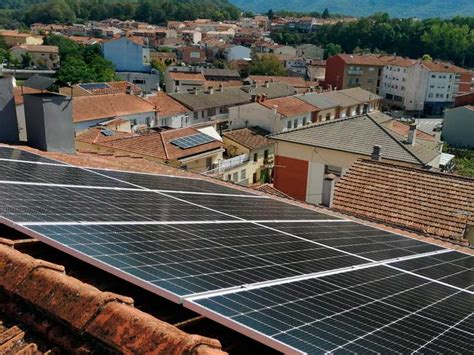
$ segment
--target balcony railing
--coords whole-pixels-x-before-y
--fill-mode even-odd
[[[205,172],[206,175],[219,175],[227,171],[243,164],[249,161],[249,155],[247,154],[243,154],[232,158],[223,160],[218,162],[217,167],[214,168]]]

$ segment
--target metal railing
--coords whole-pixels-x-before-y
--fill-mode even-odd
[[[205,172],[206,175],[218,175],[243,164],[249,161],[249,155],[247,154],[243,154],[229,159],[223,160],[218,162],[217,167],[216,167]]]

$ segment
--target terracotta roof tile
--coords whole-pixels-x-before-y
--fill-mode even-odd
[[[133,299],[108,292],[103,292],[92,286],[70,276],[66,275],[63,267],[36,259],[4,245],[0,245],[0,286],[22,300],[31,304],[49,317],[57,319],[77,332],[96,339],[115,351],[122,353],[138,354],[153,353],[180,354],[223,354],[220,343],[216,340],[200,336],[187,334],[177,328],[133,307]],[[22,336],[22,332],[15,327],[3,333],[0,325],[0,335],[8,342]],[[5,343],[0,340],[0,354]],[[29,349],[35,350],[33,346]]]
[[[273,144],[271,140],[265,137],[271,133],[259,127],[251,127],[249,128],[244,128],[231,131],[223,133],[223,136],[251,150],[257,149]]]
[[[122,138],[111,140],[95,142],[95,144],[134,154],[138,156],[158,158],[164,160],[169,160],[178,159],[213,150],[218,149],[223,147],[223,143],[217,140],[187,149],[182,149],[170,142],[174,139],[201,133],[197,130],[189,127],[181,129],[173,129],[156,133],[140,135],[134,135]]]
[[[204,82],[205,78],[203,74],[199,73],[177,72],[169,71],[168,73],[171,79],[174,80],[198,81],[200,81]]]
[[[342,54],[338,54],[337,56],[343,60],[346,64],[359,65],[366,65],[383,66],[385,65],[384,61],[379,58],[379,56],[373,55],[362,55]]]
[[[155,95],[147,97],[146,100],[153,104],[156,108],[160,117],[172,116],[185,113],[190,112],[190,110],[171,97],[167,94],[163,92],[160,92]]]
[[[426,67],[428,69],[433,72],[457,73],[461,74],[470,72],[469,70],[456,66],[450,63],[446,63],[434,61],[421,61],[422,65]]]
[[[77,96],[73,98],[73,122],[79,122],[105,118],[111,118],[119,116],[123,116],[133,114],[151,112],[155,111],[154,105],[147,101],[134,95],[120,94],[109,95]]]
[[[270,195],[282,198],[291,199],[293,199],[292,198],[274,187],[273,184],[263,184],[261,185],[253,188],[258,191],[263,192]]]
[[[17,105],[21,105],[24,103],[24,99],[23,95],[26,94],[30,94],[41,93],[41,90],[39,90],[32,88],[24,86],[22,87],[16,87],[14,88],[14,92],[15,104]]]
[[[59,47],[57,46],[43,45],[20,45],[12,48],[21,48],[26,50],[29,52],[52,53],[59,53]]]
[[[309,104],[295,97],[281,97],[283,98],[269,99],[259,103],[266,107],[271,109],[275,106],[277,106],[278,113],[285,117],[291,117],[304,114],[310,113],[315,111],[319,111],[319,108]]]
[[[467,221],[474,222],[474,180],[458,176],[366,160],[358,160],[336,184],[333,208],[338,211],[381,222],[395,225],[434,236],[458,240],[462,240],[465,230]]]
[[[265,82],[282,82],[292,86],[296,88],[307,88],[308,86],[307,82],[302,78],[298,77],[280,76],[264,76],[252,75],[249,78],[253,81],[255,81],[258,85],[265,84]]]

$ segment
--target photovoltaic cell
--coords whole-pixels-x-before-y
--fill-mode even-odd
[[[93,170],[104,175],[146,188],[155,190],[176,191],[202,192],[209,193],[216,193],[242,195],[252,195],[245,191],[235,189],[224,186],[201,179],[196,179],[180,177],[174,177],[157,175],[121,172],[119,171]]]
[[[54,241],[107,265],[180,296],[252,283],[357,265],[365,262],[364,260],[285,235],[250,223],[224,224],[176,225],[86,225],[30,226],[29,228]]]
[[[77,185],[90,186],[116,187],[125,188],[135,188],[128,184],[124,183],[98,175],[80,168],[73,167],[65,165],[59,166],[36,164],[28,164],[26,167],[24,163],[13,161],[0,161],[0,180],[9,181],[27,182],[51,184]]]
[[[436,349],[441,353],[473,353],[472,328],[467,327],[471,320],[473,295],[447,287],[383,266],[369,268],[312,279],[228,294],[189,302],[194,304],[193,309],[205,308],[205,315],[215,315],[252,329],[302,352],[343,354],[352,352],[361,354],[426,352],[425,349]],[[440,335],[446,337],[439,342]]]
[[[14,222],[67,222],[90,221],[102,222],[111,221],[145,221],[228,220],[233,218],[191,205],[157,193],[138,189],[133,191],[121,190],[107,190],[84,188],[75,188],[0,184],[0,215]]]
[[[436,280],[441,280],[445,283],[464,289],[468,289],[474,285],[474,256],[458,252],[450,252],[437,255],[424,257],[420,258],[393,263],[392,266],[420,275]]]
[[[17,149],[6,147],[0,147],[0,159],[20,160],[34,162],[50,163],[59,164],[64,164],[60,162],[50,159],[25,151]]]
[[[391,259],[435,251],[444,250],[441,247],[381,230],[368,226],[353,222],[337,223],[313,222],[309,223],[264,223],[273,228],[313,241],[353,254],[366,258],[373,261],[378,261]]]
[[[215,141],[216,139],[206,134],[202,133],[197,133],[199,134],[195,134],[188,136],[171,140],[170,143],[174,144],[180,148],[185,149],[191,148],[197,146]]]
[[[219,196],[197,195],[187,195],[185,196],[178,196],[184,200],[214,209],[223,213],[231,214],[236,217],[248,220],[308,220],[329,219],[336,220],[341,218],[330,216],[308,209],[271,199],[244,199],[239,197]]]

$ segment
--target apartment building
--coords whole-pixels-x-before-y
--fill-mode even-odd
[[[469,92],[472,75],[469,71],[448,63],[444,63],[433,61],[424,61],[395,57],[389,58],[388,57],[379,58],[386,63],[384,68],[380,88],[380,93],[387,104],[398,107],[411,112],[422,112],[432,115],[441,115],[445,109],[453,106],[456,96],[460,93],[465,92]]]
[[[378,56],[370,55],[361,55],[339,54],[326,59],[326,76],[325,80],[326,84],[334,89],[346,89],[355,87],[359,87],[377,94],[379,93],[380,82],[385,64]]]

